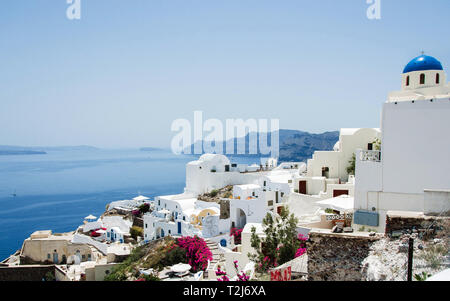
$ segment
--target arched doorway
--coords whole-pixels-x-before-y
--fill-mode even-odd
[[[164,230],[160,227],[156,230],[156,239],[162,238],[166,235],[165,234]]]
[[[246,224],[246,215],[244,211],[242,209],[238,208],[236,210],[236,227],[239,229],[243,229]]]

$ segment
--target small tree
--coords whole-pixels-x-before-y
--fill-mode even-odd
[[[283,207],[279,216],[273,216],[269,212],[263,220],[263,224],[265,236],[263,239],[258,236],[254,227],[252,228],[251,245],[256,251],[256,254],[248,254],[248,257],[257,264],[257,270],[260,272],[265,272],[269,269],[285,263],[295,258],[298,250],[301,246],[301,242],[298,238],[296,227],[297,228],[298,219],[293,214],[289,214],[289,210]]]
[[[354,152],[350,161],[349,160],[350,165],[347,168],[347,173],[350,175],[354,175],[355,173],[356,156]]]
[[[372,142],[375,150],[381,150],[381,140],[377,138],[374,138],[376,139]]]
[[[150,205],[147,203],[145,203],[141,205],[140,204],[139,209],[140,213],[144,214],[150,211]]]

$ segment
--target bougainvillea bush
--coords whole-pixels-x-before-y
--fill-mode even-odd
[[[295,257],[296,258],[306,253],[307,249],[306,248],[306,242],[308,239],[308,237],[301,234],[298,234],[298,239],[300,243],[299,247],[296,252]]]
[[[249,276],[244,272],[243,271],[239,272],[239,269],[238,262],[236,259],[234,262],[234,267],[236,271],[237,277],[237,281],[248,281],[250,280],[250,276]],[[230,279],[225,271],[221,270],[221,268],[219,265],[216,272],[216,276],[222,276],[216,280],[220,281],[230,281]]]
[[[191,270],[193,272],[197,272],[201,270],[206,270],[208,264],[208,260],[210,261],[213,259],[212,254],[205,241],[205,240],[197,236],[191,237],[188,236],[186,237],[177,238],[174,244],[169,247],[168,252],[168,257],[176,261],[188,263],[192,267]],[[180,257],[180,254],[184,254],[183,258]],[[173,254],[175,256],[170,256]]]
[[[241,240],[242,234],[243,229],[232,228],[230,231],[230,236],[234,237],[234,242],[236,245],[241,244]]]

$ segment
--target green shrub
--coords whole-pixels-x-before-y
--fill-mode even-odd
[[[186,250],[181,248],[177,246],[176,246],[169,250],[161,260],[160,263],[163,266],[169,266],[174,265],[180,263],[187,263]]]
[[[217,190],[212,190],[209,194],[210,197],[216,197],[218,195],[219,191]]]
[[[429,276],[430,278],[431,274],[429,274],[424,271],[420,274],[415,274],[414,277],[417,281],[425,281]]]
[[[136,226],[132,226],[130,229],[130,234],[136,241],[138,236],[143,237],[144,233],[143,228]]]
[[[352,156],[351,160],[349,161],[350,165],[347,168],[347,173],[350,175],[355,175],[355,169],[356,157],[355,152]]]
[[[231,198],[232,197],[232,193],[231,192],[227,192],[224,194],[224,198]]]
[[[144,274],[139,277],[146,280],[144,281],[160,281],[162,280],[158,277],[152,274],[150,275],[146,275]]]

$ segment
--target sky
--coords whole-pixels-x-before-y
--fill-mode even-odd
[[[366,14],[369,4],[364,0],[318,0],[314,1],[290,0],[81,0],[81,19],[69,20],[66,15],[67,0],[2,0],[0,6],[0,145],[44,146],[89,145],[108,148],[150,146],[167,148],[176,133],[171,131],[171,123],[180,117],[193,121],[194,111],[201,110],[205,119],[214,118],[221,119],[280,119],[280,128],[301,130],[317,133],[345,128],[379,127],[382,104],[390,91],[400,89],[401,74],[405,65],[423,51],[441,61],[445,70],[450,64],[450,0],[381,0],[381,20],[369,20]]]

